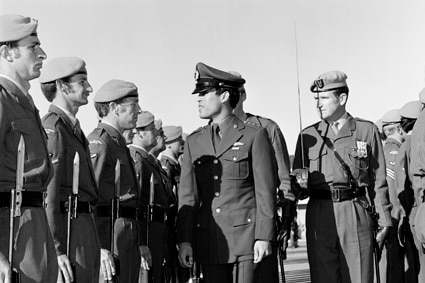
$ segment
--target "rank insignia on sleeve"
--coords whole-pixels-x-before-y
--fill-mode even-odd
[[[46,128],[45,129],[46,134],[50,134],[55,132],[55,130]]]
[[[92,140],[88,143],[93,144],[101,144],[103,143],[99,140]]]
[[[90,157],[93,158],[97,157],[97,154],[91,154]]]

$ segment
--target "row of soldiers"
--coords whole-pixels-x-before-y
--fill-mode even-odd
[[[1,15],[0,20],[0,115],[2,148],[0,161],[2,205],[0,244],[0,280],[7,283],[19,278],[20,282],[158,282],[186,282],[201,274],[194,258],[201,263],[206,282],[260,282],[278,282],[277,268],[276,225],[280,226],[281,252],[285,250],[295,206],[290,187],[289,158],[284,138],[277,124],[268,119],[244,112],[243,105],[246,95],[243,85],[245,81],[237,72],[224,72],[200,63],[196,66],[198,75],[195,93],[199,93],[199,101],[212,92],[221,88],[224,96],[231,94],[232,98],[225,98],[222,111],[229,117],[236,115],[233,128],[248,129],[248,140],[238,137],[219,153],[220,138],[215,143],[207,130],[208,143],[214,144],[215,160],[203,154],[196,160],[190,159],[197,151],[186,147],[183,162],[180,158],[184,141],[181,127],[161,125],[151,112],[140,110],[138,86],[131,82],[114,79],[102,85],[93,98],[99,121],[97,127],[86,137],[76,117],[80,107],[88,103],[88,97],[93,91],[88,79],[86,64],[82,59],[74,57],[61,57],[42,62],[48,57],[41,47],[37,32],[38,22],[31,18],[18,15]],[[51,104],[47,114],[41,119],[29,91],[30,81],[39,77],[42,93]],[[188,172],[199,165],[205,170],[207,163],[222,166],[220,174],[203,181]],[[234,214],[232,222],[221,226],[211,219],[211,196],[224,202],[222,208],[216,208],[217,215]],[[237,182],[231,186],[214,187],[215,192],[203,189],[202,183],[220,180],[224,185],[227,179]],[[280,222],[276,222],[276,188],[282,192]],[[206,227],[202,237],[198,237],[200,223]],[[180,175],[186,185],[184,190],[179,189]],[[256,147],[254,160],[248,146]],[[211,113],[200,117],[213,121]],[[226,127],[222,126],[216,133],[222,135]],[[210,109],[206,102],[199,108]],[[191,276],[189,271],[193,268],[198,270]],[[258,159],[258,168],[251,163]],[[258,134],[260,142],[253,144]],[[239,262],[251,264],[239,267]],[[238,200],[240,207],[231,205]],[[199,186],[199,191],[195,191],[193,186]],[[184,165],[180,174],[180,163]]]

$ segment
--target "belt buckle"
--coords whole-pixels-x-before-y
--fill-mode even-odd
[[[335,202],[340,202],[341,200],[341,196],[340,191],[339,189],[335,189],[331,188],[330,190],[331,196],[332,201]]]
[[[43,202],[42,201],[43,208],[47,208],[48,204],[47,203],[47,192],[43,192],[42,194]]]

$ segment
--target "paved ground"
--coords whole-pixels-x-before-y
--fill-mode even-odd
[[[295,248],[287,248],[287,258],[284,262],[284,266],[285,272],[286,283],[310,283],[309,267],[307,257],[306,245],[305,241],[299,241],[299,247]]]

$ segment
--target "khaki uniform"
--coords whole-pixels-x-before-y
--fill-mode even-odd
[[[139,147],[131,145],[129,147],[131,156],[134,159],[137,179],[140,189],[140,211],[142,216],[140,220],[141,229],[141,245],[148,245],[152,256],[152,266],[149,273],[151,278],[153,278],[152,282],[164,283],[164,276],[167,267],[164,262],[165,258],[168,257],[169,249],[167,241],[166,242],[168,232],[165,222],[165,216],[170,206],[175,204],[175,200],[169,180],[159,162],[155,157]],[[147,233],[147,209],[150,199],[150,184],[151,174],[154,174],[154,203],[159,209],[154,211],[153,219],[149,224],[149,236]]]
[[[48,225],[45,210],[43,206],[43,198],[42,193],[46,191],[46,187],[51,178],[53,171],[46,144],[46,136],[41,124],[38,110],[33,108],[28,99],[14,83],[0,76],[0,135],[1,146],[0,153],[0,190],[2,202],[0,210],[0,250],[7,258],[9,249],[9,215],[10,189],[16,185],[16,164],[19,139],[23,136],[26,148],[24,170],[24,186],[23,203],[28,192],[33,192],[32,202],[38,201],[37,207],[28,207],[24,204],[22,208],[22,216],[15,219],[15,245],[13,266],[19,269],[22,282],[56,282],[58,269],[56,254],[51,234]]]
[[[83,133],[76,130],[69,117],[58,107],[52,104],[49,109],[49,113],[43,117],[43,125],[48,136],[48,149],[53,161],[54,175],[47,188],[47,213],[49,224],[55,243],[57,255],[66,254],[67,234],[67,215],[66,204],[68,197],[72,192],[73,180],[73,165],[75,154],[77,151],[80,159],[79,184],[77,214],[77,218],[72,220],[70,251],[70,259],[75,268],[76,273],[74,277],[77,282],[85,282],[90,283],[99,281],[100,257],[100,244],[93,214],[91,210],[98,201],[98,194],[88,146],[88,142]]]
[[[96,210],[96,222],[102,248],[110,250],[110,209],[111,200],[114,196],[115,186],[115,169],[117,160],[119,160],[121,167],[121,174],[120,182],[121,186],[120,195],[120,217],[115,221],[114,236],[115,253],[117,254],[120,262],[121,273],[120,278],[121,282],[138,282],[138,278],[140,266],[139,238],[137,215],[137,210],[139,203],[139,192],[133,162],[123,136],[113,127],[107,124],[99,123],[97,128],[90,134],[88,135],[89,145],[97,186],[99,190],[99,201]]]
[[[391,226],[391,205],[389,201],[386,179],[385,164],[382,146],[377,127],[370,122],[355,118],[348,114],[347,121],[336,136],[325,121],[321,121],[303,130],[303,144],[298,140],[293,169],[303,168],[301,152],[301,146],[303,145],[305,167],[309,168],[309,178],[308,185],[309,191],[317,194],[329,191],[332,184],[348,184],[347,176],[333,153],[324,144],[323,139],[330,139],[333,143],[334,147],[348,166],[358,186],[364,188],[371,199],[374,203],[379,214],[379,226]],[[310,197],[307,207],[306,218],[307,246],[309,263],[312,282],[337,282],[364,283],[373,281],[373,222],[370,216],[363,206],[368,204],[367,196],[363,195],[355,199],[338,202],[334,202],[330,199],[319,199]]]
[[[254,277],[259,270],[252,262],[254,256],[253,249],[256,240],[275,241],[277,171],[272,147],[266,133],[265,129],[245,124],[234,116],[226,121],[226,128],[221,128],[222,136],[220,144],[216,152],[213,145],[210,126],[202,127],[187,137],[184,152],[179,192],[179,208],[177,225],[179,243],[188,242],[194,244],[195,259],[201,263],[207,282],[229,282],[223,269],[228,269],[234,266],[240,267],[233,282],[254,282],[260,280]],[[270,278],[268,282],[272,282],[275,278]]]

